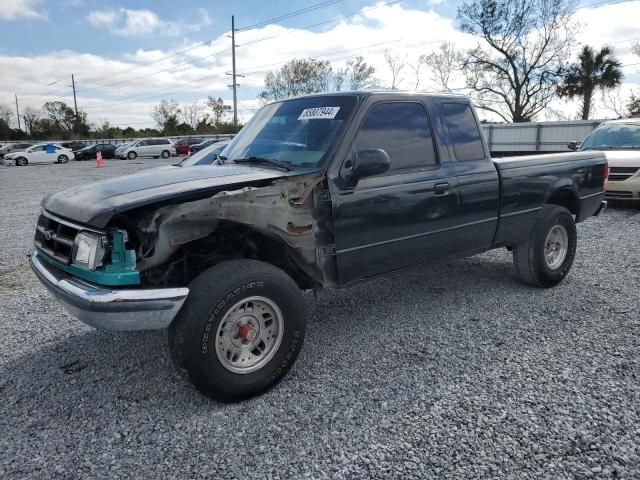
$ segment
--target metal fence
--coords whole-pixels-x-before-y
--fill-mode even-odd
[[[572,141],[582,142],[603,120],[540,122],[503,124],[483,124],[484,133],[490,152],[498,154],[523,154],[539,152],[558,152],[569,151],[567,144]]]
[[[212,134],[210,135],[187,135],[181,136],[159,137],[160,138],[168,138],[174,142],[179,139],[190,138],[196,138],[204,140],[202,141],[213,139],[217,141],[222,140],[232,139],[236,134]],[[132,142],[147,137],[141,137],[139,138],[129,138],[107,139],[84,139],[72,140],[82,142],[88,145],[99,144],[120,144]],[[72,141],[70,140],[66,140],[62,141],[52,142],[54,143],[64,143]]]

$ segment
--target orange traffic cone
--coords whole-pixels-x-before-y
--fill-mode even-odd
[[[103,160],[101,151],[98,151],[96,157],[96,166],[97,168],[102,167],[104,166],[104,162]]]

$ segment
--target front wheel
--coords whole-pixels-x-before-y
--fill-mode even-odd
[[[556,285],[564,279],[571,269],[575,256],[577,244],[577,232],[573,216],[566,208],[554,205],[544,205],[527,241],[514,247],[513,252],[514,265],[516,274],[522,282],[541,287],[550,287]]]
[[[131,160],[134,160],[137,156],[136,152],[132,151],[127,154],[127,158]]]
[[[169,151],[165,150],[164,150],[161,155],[163,159],[169,158],[171,155]]]
[[[234,260],[221,263],[205,271],[191,282],[189,295],[185,304],[169,329],[169,345],[174,362],[178,368],[186,372],[192,383],[204,394],[218,401],[236,401],[262,393],[277,384],[287,373],[295,361],[302,347],[306,328],[306,322],[302,297],[298,286],[285,272],[269,264],[253,260]]]
[[[69,159],[68,158],[66,155],[60,155],[57,160],[57,163],[62,164],[63,164],[67,163]]]
[[[15,165],[18,166],[25,166],[28,164],[28,160],[27,159],[23,157],[20,157],[15,160]]]

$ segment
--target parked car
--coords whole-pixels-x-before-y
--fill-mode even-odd
[[[77,161],[95,159],[98,151],[102,152],[102,159],[111,159],[115,158],[116,145],[110,144],[96,144],[92,145],[86,146],[80,150],[74,152]]]
[[[59,163],[64,164],[75,157],[72,151],[59,145],[53,144],[39,144],[28,148],[23,151],[18,151],[6,154],[2,160],[4,164],[12,163],[18,166],[25,166],[29,164],[54,163]]]
[[[69,142],[64,142],[59,144],[63,147],[67,148],[73,151],[74,152],[78,151],[86,147],[88,145],[84,142],[78,141],[73,141]]]
[[[127,159],[134,159],[139,156],[141,157],[168,158],[176,154],[176,149],[169,139],[165,138],[151,138],[134,141],[124,149],[118,151],[117,158]]]
[[[9,153],[23,151],[33,145],[33,143],[27,143],[24,142],[20,143],[9,143],[0,148],[0,158],[2,158]]]
[[[634,203],[640,206],[640,119],[623,119],[604,122],[598,127],[579,146],[575,141],[569,144],[570,149],[582,151],[598,150],[603,152],[608,161],[609,169],[609,177],[605,192],[605,198],[612,200],[622,200]]]
[[[190,150],[192,146],[199,144],[203,142],[203,138],[185,138],[177,140],[174,144],[175,148],[178,155],[187,155]]]
[[[214,143],[218,142],[220,140],[214,139],[208,139],[201,142],[202,143],[195,144],[190,147],[191,154],[193,154],[205,148]]]
[[[130,141],[125,143],[119,144],[116,145],[115,156],[115,158],[120,158],[120,154],[130,146],[134,143],[134,141]]]
[[[512,249],[516,276],[523,282],[540,287],[557,286],[569,273],[576,255],[577,238],[576,223],[598,214],[606,204],[603,200],[608,169],[603,152],[562,153],[492,160],[469,98],[390,91],[311,95],[272,103],[260,109],[225,149],[222,166],[155,169],[81,186],[45,197],[38,222],[31,264],[37,276],[73,315],[96,328],[116,330],[168,329],[169,346],[175,363],[206,396],[230,402],[263,392],[285,377],[302,348],[306,326],[305,308],[301,290],[345,286],[400,270],[505,247]],[[52,235],[59,227],[64,218],[65,243]]]
[[[209,165],[217,160],[224,149],[231,142],[227,140],[223,140],[214,143],[205,148],[200,150],[188,157],[182,160],[178,165],[184,167],[199,165]]]

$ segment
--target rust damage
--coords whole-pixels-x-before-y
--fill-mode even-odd
[[[237,223],[285,244],[290,261],[319,287],[336,284],[334,257],[326,254],[326,238],[333,239],[332,233],[326,231],[331,222],[326,220],[330,213],[330,203],[320,201],[323,178],[319,173],[306,176],[280,179],[267,186],[259,187],[248,186],[237,190],[219,192],[211,197],[196,201],[161,207],[138,222],[137,228],[146,235],[155,237],[153,248],[146,252],[138,252],[138,267],[141,272],[162,265],[183,246],[214,234],[223,221]]]

